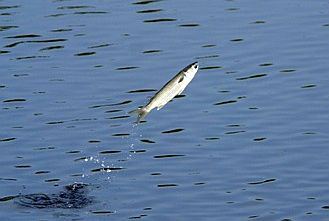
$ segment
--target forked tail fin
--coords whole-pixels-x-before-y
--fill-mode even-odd
[[[146,110],[145,107],[141,107],[143,108],[139,108],[135,110],[129,112],[129,114],[133,114],[137,115],[137,121],[135,122],[140,123],[142,121],[149,112],[149,111]]]

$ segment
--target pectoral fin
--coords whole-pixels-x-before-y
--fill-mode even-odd
[[[161,105],[160,104],[157,108],[157,110],[160,110],[165,104]]]

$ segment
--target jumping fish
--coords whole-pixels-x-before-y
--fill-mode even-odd
[[[176,95],[180,95],[194,77],[197,72],[199,67],[198,62],[194,62],[186,67],[182,70],[168,82],[155,94],[145,106],[129,112],[131,114],[136,114],[137,116],[137,123],[138,123],[145,118],[145,117],[152,109],[157,108],[157,110],[159,110],[175,97]]]

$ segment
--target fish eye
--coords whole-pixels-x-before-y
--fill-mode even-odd
[[[195,64],[194,67],[196,70],[198,68],[198,64]]]

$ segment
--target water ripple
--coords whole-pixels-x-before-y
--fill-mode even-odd
[[[164,131],[160,132],[164,134],[177,133],[182,131],[185,129],[179,128],[170,130]]]
[[[148,23],[152,23],[167,22],[172,22],[177,20],[178,19],[168,18],[160,18],[158,19],[154,19],[144,20],[143,22]]]
[[[236,80],[246,80],[250,79],[259,78],[267,76],[267,74],[254,74],[256,75],[251,75],[249,76],[236,78]]]

